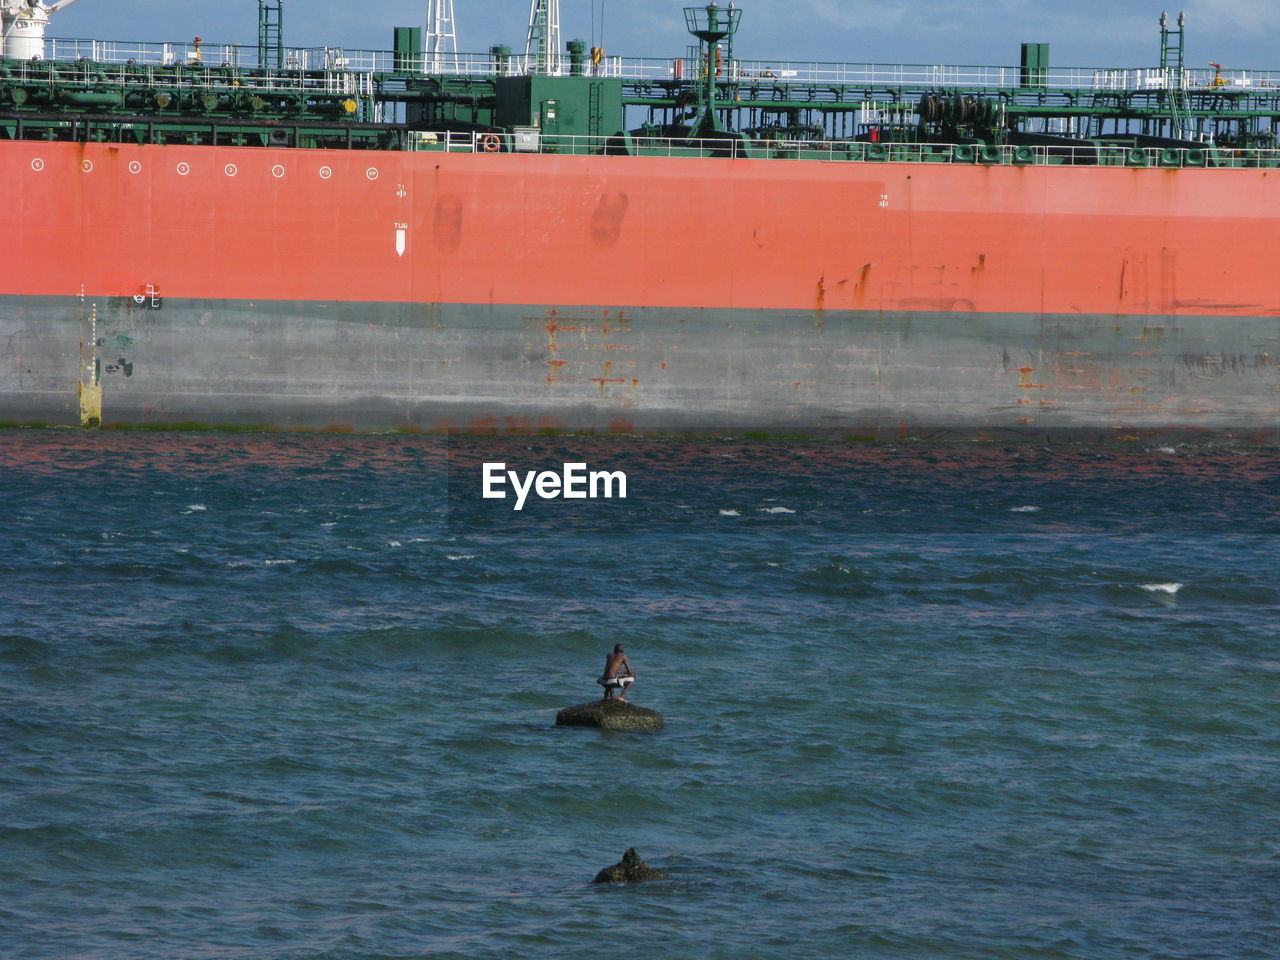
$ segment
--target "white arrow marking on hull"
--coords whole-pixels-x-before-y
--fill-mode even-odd
[[[397,229],[395,243],[397,255],[403,257],[406,247],[406,229]]]

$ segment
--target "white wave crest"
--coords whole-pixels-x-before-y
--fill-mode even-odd
[[[447,554],[447,559],[454,561],[475,559],[475,555],[469,554]]]
[[[195,512],[200,512],[207,511],[207,506],[202,504],[190,504],[185,508],[184,512],[188,513]]]
[[[1170,595],[1175,595],[1185,584],[1177,582],[1169,582],[1167,583],[1159,583],[1143,584],[1139,585],[1141,589],[1150,593],[1160,593]]]
[[[775,507],[759,508],[760,512],[763,512],[771,514],[793,514],[797,511],[783,506],[773,506]]]
[[[720,516],[734,517],[742,515],[736,510],[728,509],[722,509],[718,511]]]
[[[1021,506],[1010,508],[1009,512],[1022,513],[1029,513],[1038,512],[1042,509],[1038,506],[1028,505]]]

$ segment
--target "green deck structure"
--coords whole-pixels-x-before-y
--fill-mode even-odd
[[[392,52],[289,48],[283,41],[281,6],[263,1],[256,48],[231,44],[142,44],[51,39],[49,60],[0,59],[0,138],[100,142],[175,143],[399,150],[462,150],[728,156],[884,161],[1222,166],[1278,166],[1277,120],[1280,116],[1280,72],[1188,70],[1184,62],[1185,20],[1160,21],[1160,60],[1155,68],[1052,68],[1047,43],[1023,43],[1019,66],[1004,67],[748,62],[734,57],[733,40],[743,10],[712,5],[685,10],[689,30],[699,41],[696,55],[665,60],[628,60],[587,54],[583,40],[569,41],[566,58],[514,56],[509,47],[495,46],[487,54],[448,56],[448,71],[426,72],[420,28],[396,28]]]

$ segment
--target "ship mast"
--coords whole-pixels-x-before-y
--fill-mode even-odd
[[[714,1],[703,7],[689,7],[684,9],[688,32],[700,40],[700,70],[704,75],[705,85],[700,92],[699,117],[694,129],[694,137],[705,138],[724,131],[716,107],[718,81],[727,67],[732,70],[731,53],[729,63],[725,64],[725,51],[720,42],[727,39],[731,51],[732,38],[737,29],[742,13],[731,1],[727,9],[720,9]]]
[[[1185,13],[1178,13],[1176,29],[1169,29],[1167,12],[1162,12],[1159,22],[1161,31],[1160,66],[1166,87],[1170,118],[1170,128],[1172,137],[1180,139],[1185,136],[1185,121],[1187,117],[1184,47],[1185,35]]]
[[[425,56],[426,71],[438,74],[456,69],[456,56],[457,52],[453,0],[429,0],[426,19]]]
[[[560,9],[559,0],[530,0],[530,19],[525,51],[530,73],[545,75],[560,75],[562,71],[562,57],[560,51]]]
[[[263,68],[268,67],[282,69],[285,64],[283,41],[283,0],[278,0],[273,4],[265,0],[259,0],[258,66]]]
[[[62,0],[49,4],[39,0],[0,0],[0,55],[16,59],[29,60],[42,60],[44,56],[44,34],[52,14],[72,4],[77,0]]]

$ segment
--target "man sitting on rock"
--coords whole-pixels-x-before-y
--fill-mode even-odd
[[[616,644],[612,653],[607,655],[603,674],[597,682],[605,688],[603,699],[607,700],[612,699],[613,692],[618,691],[618,700],[625,703],[629,702],[626,697],[629,687],[635,683],[635,675],[631,668],[621,644]]]

